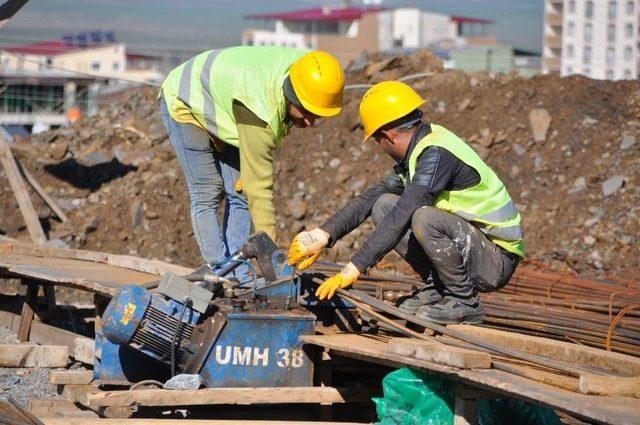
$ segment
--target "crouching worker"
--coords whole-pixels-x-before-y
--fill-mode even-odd
[[[495,291],[507,284],[524,253],[523,235],[520,214],[499,177],[465,142],[443,127],[422,121],[422,113],[418,108],[426,102],[409,86],[400,82],[382,82],[368,90],[360,103],[360,118],[365,130],[365,140],[372,137],[383,150],[397,162],[392,172],[381,182],[370,187],[318,228],[300,233],[293,239],[289,253],[289,263],[302,269],[310,266],[320,255],[322,251],[350,232],[371,216],[375,229],[341,272],[327,279],[317,290],[316,295],[322,299],[331,298],[337,290],[351,286],[362,273],[366,273],[392,249],[396,250],[424,280],[426,286],[400,304],[401,309],[416,314],[419,318],[438,323],[480,323],[486,317],[477,293]]]

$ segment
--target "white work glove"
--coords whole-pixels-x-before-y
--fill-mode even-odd
[[[319,228],[301,232],[294,237],[291,243],[288,255],[288,264],[291,266],[297,266],[298,270],[303,270],[309,267],[318,259],[321,254],[323,249],[327,246],[330,236],[327,232]]]

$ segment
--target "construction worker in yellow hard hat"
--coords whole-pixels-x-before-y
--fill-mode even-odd
[[[484,319],[484,312],[477,293],[497,290],[507,284],[524,253],[523,237],[519,212],[496,173],[465,142],[443,127],[423,121],[421,107],[426,101],[405,83],[391,81],[376,84],[367,91],[360,104],[360,116],[364,129],[364,140],[373,138],[383,150],[397,162],[392,172],[381,182],[369,188],[318,228],[298,234],[292,241],[288,259],[290,264],[303,268],[310,266],[320,255],[322,251],[353,230],[370,216],[376,228],[342,271],[325,281],[315,293],[320,299],[331,298],[337,290],[351,285],[394,248],[424,280],[425,286],[400,304],[400,308],[412,313],[423,319],[441,323],[478,323]]]
[[[164,81],[161,91],[161,109],[171,142],[185,175],[191,203],[191,216],[194,233],[206,264],[216,264],[240,248],[246,241],[253,225],[255,231],[264,231],[275,240],[276,227],[273,200],[273,151],[279,147],[292,126],[311,127],[318,118],[334,116],[341,111],[345,74],[336,58],[322,51],[309,51],[274,46],[256,47],[244,46],[203,52],[173,70]],[[223,196],[227,204],[222,227],[217,222],[217,212]],[[247,276],[246,267],[238,273],[241,280]]]

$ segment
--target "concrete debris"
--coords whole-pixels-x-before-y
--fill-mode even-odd
[[[589,246],[593,246],[596,243],[597,239],[591,235],[588,235],[584,237],[584,241],[585,245]]]
[[[586,189],[586,180],[584,177],[580,177],[575,180],[574,185],[568,192],[568,194],[573,195],[581,192]]]
[[[625,179],[623,175],[616,175],[611,177],[602,183],[602,188],[603,196],[607,197],[612,195],[616,193],[623,186]]]
[[[480,136],[478,140],[478,142],[482,147],[487,148],[491,147],[491,145],[493,145],[495,139],[491,132],[490,128],[483,128],[480,132]]]
[[[594,270],[585,260],[594,249],[600,251],[603,272],[640,266],[640,246],[629,244],[630,251],[610,250],[619,234],[640,235],[636,208],[640,203],[640,177],[636,156],[628,154],[639,146],[634,142],[640,126],[632,117],[640,117],[640,83],[636,81],[604,81],[581,78],[561,78],[549,75],[528,79],[517,76],[442,69],[442,61],[421,51],[413,55],[390,58],[375,54],[364,55],[347,75],[347,84],[368,84],[426,72],[432,75],[407,81],[427,100],[424,119],[448,128],[468,142],[502,178],[515,202],[520,206],[527,239],[527,256],[546,262],[553,250],[567,253],[563,260],[548,260],[555,268],[574,271]],[[200,266],[201,260],[190,222],[189,196],[182,172],[165,132],[154,89],[135,88],[94,116],[86,117],[71,127],[36,134],[27,139],[16,139],[14,154],[71,218],[64,228],[48,215],[48,209],[34,196],[35,206],[42,220],[48,220],[52,233],[65,231],[61,239],[72,248],[87,249],[165,259],[189,266]],[[395,164],[373,143],[361,143],[362,127],[356,126],[361,90],[346,91],[343,112],[334,118],[319,120],[314,129],[293,129],[275,156],[274,196],[279,246],[287,246],[295,232],[317,226],[369,186],[384,179]],[[28,237],[10,188],[0,183],[0,230],[12,237]],[[608,202],[603,214],[590,212],[588,208],[610,198],[595,192],[613,172],[624,177],[624,191],[618,185],[616,202]],[[327,251],[328,259],[343,261],[354,252],[355,239]],[[88,217],[97,218],[98,228],[88,233],[83,231]],[[590,248],[584,243],[585,229],[597,239]],[[372,223],[365,221],[359,243],[372,230]],[[306,206],[290,211],[289,202],[295,198]],[[600,238],[601,232],[615,236]]]
[[[57,160],[63,159],[66,155],[68,151],[69,146],[69,142],[66,140],[61,140],[61,141],[51,144],[48,152],[50,157]]]
[[[636,140],[634,136],[633,135],[625,134],[622,139],[621,141],[620,148],[622,150],[626,150],[632,147],[636,144]]]
[[[164,383],[163,388],[170,390],[197,390],[202,384],[202,377],[198,374],[178,374],[170,379]]]
[[[340,166],[341,162],[340,158],[334,158],[329,161],[329,167],[332,168],[336,168]]]
[[[471,99],[467,98],[462,101],[461,102],[458,107],[458,111],[461,112],[465,111],[466,109],[470,107],[471,103]]]
[[[108,155],[104,152],[100,151],[91,152],[81,157],[78,162],[83,165],[88,167],[92,167],[98,165],[109,163],[113,158],[112,156]]]
[[[518,156],[522,156],[526,154],[527,152],[527,150],[519,144],[517,143],[516,143],[512,146],[514,151]]]
[[[551,123],[551,117],[546,109],[537,108],[530,111],[529,115],[529,119],[530,123],[533,133],[534,141],[539,142],[546,140],[546,135],[548,130]]]
[[[581,121],[580,126],[583,128],[588,129],[594,126],[598,123],[598,120],[588,116],[587,116]]]
[[[301,220],[305,217],[307,209],[307,204],[303,200],[294,199],[289,202],[288,208],[291,214],[295,220]]]

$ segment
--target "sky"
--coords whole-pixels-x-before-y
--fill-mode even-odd
[[[243,15],[287,11],[329,5],[340,5],[337,0],[151,0],[30,0],[9,23],[0,29],[0,46],[20,44],[47,39],[59,38],[64,34],[94,30],[115,30],[117,40],[127,43],[130,52],[145,48],[159,53],[167,49],[198,51],[240,44],[242,29],[250,27],[261,27],[262,23],[243,19]],[[386,7],[403,6],[415,6],[436,12],[490,19],[496,22],[491,28],[491,32],[501,41],[519,48],[537,52],[541,51],[543,0],[384,0],[382,5]],[[360,1],[354,0],[353,4],[360,5]]]

